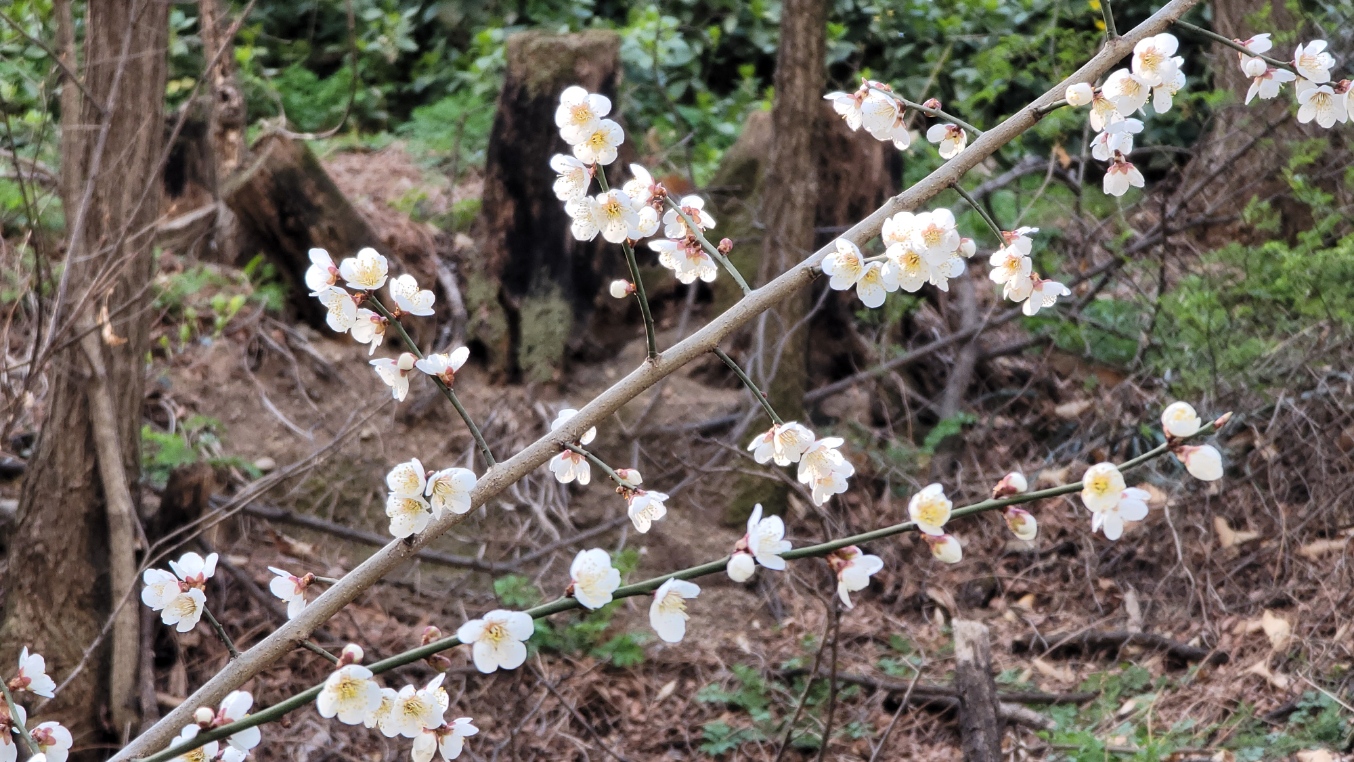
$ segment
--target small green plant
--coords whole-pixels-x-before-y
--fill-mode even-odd
[[[144,478],[155,487],[164,487],[174,469],[200,462],[205,462],[215,467],[238,468],[251,478],[257,478],[262,474],[252,463],[239,457],[222,455],[220,434],[224,428],[219,420],[206,416],[194,415],[179,423],[174,432],[162,431],[148,424],[143,426],[141,432],[142,469]]]

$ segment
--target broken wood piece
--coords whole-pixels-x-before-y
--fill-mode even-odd
[[[1180,662],[1203,662],[1213,665],[1226,664],[1229,659],[1228,653],[1216,650],[1180,643],[1154,633],[1123,631],[1089,631],[1069,633],[1057,633],[1044,636],[1030,636],[1018,639],[1012,643],[1012,652],[1039,651],[1046,654],[1055,654],[1077,651],[1085,652],[1118,649],[1128,645],[1133,645],[1155,650],[1165,651],[1168,656]]]
[[[995,680],[991,670],[991,654],[988,627],[978,622],[967,620],[954,620],[953,625],[955,661],[955,687],[959,697],[959,711],[961,743],[965,760],[969,762],[1001,762],[1001,739],[1004,722],[998,718],[998,704]]]

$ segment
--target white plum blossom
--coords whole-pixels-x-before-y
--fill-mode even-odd
[[[797,478],[800,483],[810,486],[813,501],[817,505],[823,505],[832,495],[843,493],[847,488],[847,478],[854,474],[854,466],[842,456],[838,449],[844,442],[841,438],[829,437],[816,440],[800,458]]]
[[[926,282],[937,280],[938,275],[943,276],[944,273],[937,273],[937,268],[932,266],[911,243],[893,243],[886,248],[885,255],[887,259],[885,266],[890,272],[889,274],[898,287],[910,293],[916,293]]]
[[[867,264],[856,284],[856,295],[867,308],[877,308],[883,304],[889,292],[896,291],[899,287],[899,282],[892,267],[886,268],[885,263],[878,261],[874,261]]]
[[[689,238],[681,240],[660,239],[649,242],[649,247],[659,253],[659,261],[661,265],[673,271],[680,283],[689,284],[699,279],[705,282],[712,282],[716,279],[718,270],[715,262],[695,240]]]
[[[785,528],[782,517],[774,515],[763,517],[763,509],[761,504],[756,504],[747,522],[747,533],[744,539],[747,550],[760,566],[774,570],[784,570],[786,565],[781,555],[791,549],[791,542],[784,540]]]
[[[726,571],[728,575],[734,582],[741,583],[745,582],[754,576],[756,569],[756,563],[752,555],[746,551],[735,550],[726,565]]]
[[[176,762],[210,762],[217,757],[219,746],[216,741],[210,741],[195,749],[183,753],[175,757]],[[170,744],[170,750],[178,746],[184,745],[196,738],[200,730],[198,724],[189,724],[182,729],[179,735]]]
[[[618,299],[623,299],[635,292],[635,287],[630,281],[622,279],[616,279],[611,282],[609,286],[609,292],[612,297]]]
[[[956,156],[963,151],[967,144],[968,137],[966,131],[957,125],[951,124],[934,124],[927,131],[926,136],[929,142],[937,144],[940,156],[947,160]]]
[[[1245,103],[1249,104],[1257,96],[1263,100],[1273,99],[1277,97],[1283,84],[1288,82],[1292,82],[1298,78],[1294,73],[1284,69],[1267,68],[1264,72],[1254,78],[1246,96]]]
[[[939,208],[915,215],[913,219],[913,242],[923,256],[933,263],[940,263],[953,256],[960,246],[961,238],[957,230],[955,217],[949,209]]]
[[[1334,66],[1334,59],[1331,54],[1325,51],[1327,44],[1325,40],[1317,40],[1304,44],[1300,44],[1294,49],[1293,64],[1298,76],[1314,84],[1320,85],[1331,81],[1330,69]]]
[[[1144,490],[1135,488],[1128,488],[1122,491],[1117,502],[1102,511],[1093,512],[1092,521],[1092,533],[1101,529],[1107,539],[1116,540],[1122,536],[1125,521],[1140,521],[1146,518],[1148,511],[1147,501],[1151,495]]]
[[[1028,291],[1026,287],[1030,280],[1032,271],[1032,260],[1014,247],[998,248],[991,256],[989,262],[992,267],[989,277],[995,283],[1003,285],[1003,296],[1014,301],[1021,301],[1028,298]]]
[[[855,286],[865,274],[866,264],[859,248],[850,240],[840,238],[835,241],[835,251],[830,253],[823,259],[821,267],[825,275],[829,276],[829,287],[835,290],[847,290]]]
[[[1168,437],[1189,437],[1198,432],[1202,426],[1202,422],[1195,410],[1188,402],[1176,401],[1167,406],[1163,412],[1161,418],[1163,430]]]
[[[770,429],[754,438],[747,448],[753,455],[755,461],[761,465],[772,461],[779,466],[787,466],[798,462],[803,453],[813,444],[815,438],[813,432],[804,426],[793,421],[773,425]]]
[[[398,691],[394,699],[392,708],[382,718],[379,724],[381,732],[388,737],[397,737],[416,738],[426,729],[442,726],[446,706],[441,699],[445,691],[440,687],[446,675],[439,673],[422,689],[408,684]]]
[[[1133,135],[1141,133],[1144,126],[1141,120],[1134,118],[1127,118],[1107,125],[1104,131],[1098,133],[1091,143],[1093,158],[1102,161],[1111,161],[1116,152],[1125,156],[1132,152],[1134,143]]]
[[[801,480],[810,487],[811,498],[815,505],[824,505],[832,496],[846,492],[849,487],[846,473],[839,471],[835,471],[811,478],[807,481]]]
[[[564,485],[575,481],[584,486],[590,483],[591,477],[591,467],[585,455],[570,450],[565,450],[550,460],[549,469],[558,481]]]
[[[404,352],[396,360],[381,358],[370,361],[380,379],[391,389],[393,398],[398,401],[403,401],[407,395],[409,387],[409,374],[413,369],[417,360],[416,356],[411,353]]]
[[[340,274],[350,287],[360,290],[369,291],[379,290],[386,282],[388,275],[388,260],[372,248],[366,247],[360,249],[356,257],[346,258],[339,265]]]
[[[1059,297],[1070,295],[1070,290],[1064,284],[1048,279],[1041,278],[1037,275],[1031,275],[1030,284],[1030,291],[1022,306],[1022,313],[1031,317],[1035,315],[1043,308],[1053,307]]]
[[[1114,463],[1103,462],[1090,466],[1082,477],[1083,488],[1080,495],[1085,506],[1094,513],[1102,512],[1111,508],[1118,503],[1126,487],[1122,474]]]
[[[222,701],[213,723],[218,726],[242,721],[248,715],[253,703],[253,697],[249,692],[236,690],[227,695]],[[238,762],[244,759],[245,755],[261,742],[261,733],[258,725],[239,731],[226,738],[227,756],[223,758],[223,762]]]
[[[45,755],[47,762],[66,762],[69,756],[69,751],[73,744],[71,732],[56,721],[48,721],[39,724],[28,733],[38,748],[38,753],[29,758],[30,762],[40,756]]]
[[[824,98],[832,103],[835,112],[841,116],[851,130],[857,130],[863,125],[863,107],[864,95],[858,92],[854,93],[847,93],[838,91],[827,94]]]
[[[332,330],[342,333],[351,329],[357,319],[358,309],[356,302],[352,296],[345,290],[336,286],[330,286],[319,291],[317,295],[321,303],[326,309],[326,323]]]
[[[881,239],[887,247],[896,244],[911,244],[913,240],[913,235],[916,225],[916,216],[911,212],[903,211],[885,219],[881,229]]]
[[[181,592],[180,580],[173,574],[165,570],[154,568],[147,568],[143,574],[144,587],[141,596],[143,603],[155,611],[161,610]]]
[[[656,184],[651,174],[645,167],[633,162],[629,167],[633,177],[623,185],[623,190],[637,209],[648,205],[653,197],[653,189]]]
[[[31,653],[25,645],[21,650],[18,662],[18,672],[10,683],[17,690],[23,690],[45,698],[53,698],[56,685],[52,677],[46,674],[44,657],[37,653]],[[177,595],[177,582],[175,588]]]
[[[1008,497],[1028,491],[1028,482],[1025,476],[1016,470],[1005,475],[993,489],[993,498],[999,498]]]
[[[1103,190],[1107,195],[1122,196],[1132,187],[1141,188],[1145,186],[1145,179],[1139,170],[1121,155],[1116,155],[1107,170],[1103,180]]]
[[[597,201],[593,197],[584,196],[566,202],[565,207],[566,214],[571,218],[571,233],[576,240],[583,241],[592,241],[602,229],[599,220]]]
[[[163,623],[168,626],[174,626],[177,632],[183,633],[191,631],[199,622],[205,607],[206,596],[202,589],[194,587],[180,593],[161,610],[161,618]]]
[[[689,195],[680,199],[679,206],[698,228],[700,232],[717,227],[714,218],[704,208],[704,200],[694,195]],[[664,234],[669,239],[682,239],[695,234],[687,228],[685,220],[674,210],[670,209],[663,214]]]
[[[471,493],[477,482],[474,472],[466,468],[452,467],[435,472],[428,477],[424,492],[433,514],[433,518],[440,518],[446,510],[457,515],[468,513],[472,506]]]
[[[406,273],[390,280],[389,289],[392,297],[398,309],[402,312],[417,316],[429,316],[435,314],[432,305],[435,300],[435,295],[431,290],[420,289],[414,276]]]
[[[1124,117],[1117,109],[1114,102],[1110,99],[1103,89],[1095,91],[1091,104],[1091,112],[1089,118],[1091,128],[1096,132],[1103,131],[1106,125]]]
[[[667,513],[665,502],[670,498],[667,494],[654,491],[636,490],[627,498],[628,504],[628,515],[638,532],[647,534],[653,522],[662,519]]]
[[[688,616],[685,601],[696,597],[700,594],[700,587],[688,581],[674,578],[669,578],[656,589],[649,613],[650,624],[661,640],[670,643],[678,643],[684,638]]]
[[[1348,121],[1347,99],[1341,94],[1337,94],[1330,85],[1323,84],[1301,90],[1296,97],[1300,105],[1297,115],[1298,122],[1305,124],[1314,121],[1323,128],[1331,128],[1336,122],[1343,123]]]
[[[950,517],[953,504],[945,495],[943,485],[934,482],[913,495],[908,506],[909,515],[920,531],[928,535],[937,536],[944,534],[943,528]]]
[[[448,353],[431,353],[415,362],[415,368],[430,376],[436,377],[449,386],[454,384],[455,375],[464,365],[469,358],[470,352],[469,348],[463,346],[455,349]]]
[[[1039,227],[1022,226],[1012,231],[1002,231],[1001,236],[1004,248],[1013,249],[1024,256],[1031,256],[1033,243],[1031,236],[1039,232]]]
[[[865,554],[855,545],[837,550],[828,556],[828,561],[838,577],[838,596],[847,610],[853,607],[849,594],[868,588],[870,577],[883,569],[883,561],[877,556]]]
[[[1009,506],[1004,513],[1004,517],[1008,526],[1018,539],[1025,541],[1033,541],[1037,535],[1038,527],[1035,517],[1027,510],[1014,506]]]
[[[621,580],[620,573],[612,564],[608,553],[603,549],[598,548],[579,552],[570,567],[571,587],[575,599],[586,608],[595,610],[611,602],[615,591],[620,585]]]
[[[1152,88],[1152,102],[1155,112],[1159,114],[1168,112],[1173,106],[1173,97],[1182,90],[1187,83],[1186,75],[1179,67],[1183,66],[1184,61],[1183,57],[1175,57],[1177,67],[1174,77]]]
[[[922,535],[928,545],[932,554],[936,559],[948,564],[956,564],[962,560],[962,546],[958,539],[951,535],[943,533],[937,536]]]
[[[387,320],[373,311],[365,308],[357,309],[356,317],[350,328],[350,333],[353,339],[362,344],[369,344],[369,356],[374,354],[377,348],[382,345],[387,327]]]
[[[446,762],[457,759],[463,751],[464,738],[477,734],[479,729],[472,724],[472,718],[462,717],[436,728],[427,729],[414,740],[411,749],[412,762],[430,762],[436,750]]]
[[[367,729],[379,728],[393,709],[398,692],[392,688],[378,688],[376,705],[360,720]]]
[[[339,270],[329,253],[323,248],[311,248],[307,254],[311,263],[304,276],[304,282],[310,290],[310,296],[318,296],[324,291],[335,284],[339,275]]]
[[[415,458],[398,464],[389,471],[386,477],[386,484],[388,489],[392,494],[403,497],[420,497],[424,495],[426,484],[426,470],[419,459]]]
[[[1204,481],[1214,481],[1220,479],[1223,475],[1223,466],[1220,452],[1214,447],[1210,445],[1200,445],[1198,446],[1182,446],[1176,449],[1175,453],[1184,464],[1188,472],[1195,477]]]
[[[908,148],[911,142],[911,135],[906,124],[903,105],[895,98],[877,91],[870,91],[861,104],[861,124],[877,141],[892,142],[900,151]]]
[[[580,86],[570,86],[560,94],[560,103],[556,110],[555,121],[565,142],[572,145],[583,141],[594,132],[603,117],[610,113],[612,102],[604,95],[590,93]]]
[[[1120,69],[1110,74],[1102,89],[1105,96],[1114,105],[1114,109],[1122,116],[1127,116],[1140,110],[1146,103],[1151,94],[1151,85],[1127,69]]]
[[[573,145],[572,149],[575,156],[584,163],[607,165],[615,161],[618,155],[618,148],[625,140],[624,132],[618,123],[610,119],[601,119]]]
[[[472,658],[477,669],[483,673],[492,673],[501,668],[507,670],[516,669],[524,663],[527,653],[524,642],[534,634],[534,622],[527,613],[501,610],[489,611],[483,618],[468,621],[458,629],[456,636],[462,643],[472,644]]]
[[[660,226],[660,220],[657,210],[650,206],[644,206],[638,209],[636,224],[630,229],[630,237],[636,240],[652,236],[656,234]]]
[[[390,520],[390,532],[395,538],[403,539],[424,531],[433,517],[429,505],[422,495],[410,496],[391,493],[388,497],[385,511]]]
[[[554,192],[559,200],[564,202],[573,201],[586,197],[591,181],[592,176],[590,168],[576,157],[564,154],[555,154],[550,161],[550,166],[558,175],[552,187]]]
[[[632,200],[623,190],[613,189],[595,197],[595,217],[604,239],[612,243],[621,243],[629,238],[638,236],[637,231],[633,237],[631,233],[639,224],[639,217],[633,206]]]
[[[304,608],[307,602],[305,592],[314,576],[308,574],[303,577],[298,577],[285,570],[269,566],[269,571],[275,575],[269,584],[269,590],[276,597],[287,604],[287,616],[289,620],[294,619]]]
[[[1178,48],[1178,39],[1169,33],[1161,33],[1139,41],[1134,47],[1131,65],[1132,71],[1140,80],[1149,86],[1156,87],[1174,81],[1176,74],[1179,70],[1175,55]]]
[[[1070,106],[1077,107],[1083,106],[1091,103],[1094,97],[1094,89],[1092,85],[1088,83],[1083,82],[1068,86],[1065,92],[1065,98]]]
[[[557,430],[579,413],[576,409],[568,408],[564,408],[559,411],[549,427],[552,432]],[[585,446],[589,444],[595,439],[597,432],[596,427],[590,427],[577,441],[577,443]]]

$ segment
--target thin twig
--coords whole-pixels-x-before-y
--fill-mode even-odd
[[[315,653],[323,657],[327,660],[334,664],[339,664],[339,658],[320,646],[309,640],[301,641],[302,647]]]
[[[980,137],[985,133],[971,124],[940,109],[932,108],[909,100],[888,89],[870,86],[869,90],[891,97],[905,106],[937,119],[944,120],[962,128],[969,132],[975,137]]]
[[[639,304],[646,332],[647,356],[651,361],[658,356],[655,326],[646,290],[632,245],[627,239],[621,243],[623,249],[630,274],[635,287],[635,296]],[[595,176],[601,189],[605,193],[610,191],[610,187],[606,179],[605,170],[598,164]]]
[[[952,187],[983,219],[997,240],[999,244],[1003,243],[1005,239],[1001,228],[976,199],[967,192],[959,183],[955,183]]]
[[[840,607],[834,597],[831,602],[832,638],[832,645],[829,680],[829,693],[825,720],[817,761],[823,762],[830,742],[837,700],[838,686],[837,674],[840,632]]]
[[[1177,19],[1173,24],[1185,30],[1236,50],[1244,55],[1259,58],[1272,67],[1285,70],[1296,74],[1298,73],[1292,63],[1283,61],[1268,56],[1255,54],[1237,41],[1190,23]]]
[[[730,368],[761,405],[774,424],[779,425],[785,423],[771,405],[765,393],[761,391],[758,387],[741,367],[719,347],[715,347],[712,351]]]
[[[615,469],[610,466],[593,453],[576,444],[567,444],[565,449],[582,455],[592,464],[603,470],[610,479],[618,486],[632,487],[636,486],[619,476]]]
[[[665,200],[670,210],[674,211],[683,221],[689,232],[701,245],[703,250],[724,268],[730,275],[745,295],[750,294],[752,290],[732,262],[714,245],[706,238],[701,230],[681,206],[669,196],[665,196]]]
[[[34,756],[42,752],[30,734],[24,723],[20,721],[18,706],[12,695],[8,686],[2,678],[0,678],[0,691],[3,695],[12,724]]]
[[[1110,0],[1100,0],[1103,19],[1106,30],[1106,35],[1107,41],[1111,41],[1118,37],[1116,26],[1112,9],[1112,5]]]
[[[231,659],[239,658],[240,654],[233,641],[226,632],[224,628],[204,604],[203,610],[203,614],[218,636],[226,646],[230,654]]]

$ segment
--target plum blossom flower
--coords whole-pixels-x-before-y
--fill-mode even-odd
[[[1132,72],[1144,83],[1153,88],[1174,81],[1178,68],[1177,62],[1174,56],[1178,48],[1178,40],[1173,34],[1161,33],[1142,40],[1135,44],[1131,64]]]
[[[466,468],[450,467],[436,472],[429,476],[423,493],[428,500],[434,518],[441,518],[445,510],[458,515],[468,513],[472,506],[471,493],[477,482],[474,472]]]
[[[358,664],[346,664],[330,674],[316,699],[317,710],[323,718],[336,718],[344,724],[355,725],[363,723],[381,704],[381,688],[374,682],[371,670]]]
[[[576,157],[564,154],[555,154],[550,161],[550,166],[558,175],[552,187],[558,199],[565,202],[574,201],[586,197],[592,178],[592,174],[590,168]]]
[[[913,495],[908,506],[909,515],[920,531],[928,535],[937,536],[944,534],[943,527],[950,517],[953,505],[951,501],[945,496],[943,486],[934,482]]]
[[[1040,309],[1054,306],[1059,297],[1070,295],[1070,291],[1064,284],[1048,279],[1041,278],[1036,274],[1032,274],[1030,281],[1030,291],[1022,307],[1023,314],[1030,316],[1036,315]]]
[[[392,494],[404,497],[421,497],[425,490],[427,472],[419,459],[415,458],[396,465],[388,473],[386,477],[387,488]]]
[[[994,252],[989,259],[992,269],[989,276],[994,283],[1003,284],[1003,297],[1017,301],[1028,297],[1028,292],[1021,289],[1029,281],[1032,271],[1032,262],[1029,256],[1022,254],[1015,247],[1003,247]]]
[[[313,575],[309,574],[299,577],[285,570],[269,566],[269,571],[275,575],[269,584],[269,589],[272,594],[287,604],[287,616],[290,621],[300,614],[306,605],[305,591],[314,579]]]
[[[867,307],[872,309],[881,306],[886,299],[888,293],[895,291],[899,288],[899,283],[893,268],[885,266],[883,262],[875,261],[867,263],[856,285],[856,293],[861,302]]]
[[[1004,248],[1012,249],[1025,256],[1031,256],[1033,244],[1032,236],[1040,231],[1038,227],[1023,226],[1011,231],[1002,231],[1001,236]]]
[[[369,356],[374,354],[377,348],[382,345],[385,335],[388,322],[385,318],[371,310],[363,308],[357,310],[356,317],[350,328],[350,333],[353,339],[362,344],[369,344]]]
[[[411,353],[404,352],[396,360],[381,358],[370,361],[380,379],[391,389],[393,398],[398,401],[403,401],[407,395],[409,387],[409,373],[413,370],[417,357]]]
[[[781,555],[791,549],[791,543],[783,539],[785,528],[782,518],[774,515],[763,517],[763,506],[757,503],[748,519],[747,532],[736,544],[727,569],[730,576],[735,582],[744,582],[755,573],[755,562],[769,569],[785,570],[785,562]]]
[[[910,293],[915,293],[927,282],[935,279],[934,268],[911,243],[894,243],[887,247],[885,253],[887,260],[885,264],[893,281],[897,283],[898,287]]]
[[[210,762],[216,758],[219,747],[217,741],[210,741],[195,749],[183,753],[175,757],[176,762]],[[178,746],[184,745],[196,738],[200,730],[198,724],[191,724],[184,727],[176,738],[170,744],[170,750]]]
[[[1136,112],[1144,106],[1151,94],[1151,85],[1127,69],[1120,69],[1110,74],[1102,88],[1105,95],[1120,115],[1126,116]]]
[[[662,519],[667,513],[665,502],[670,498],[667,494],[655,491],[635,490],[628,497],[628,515],[638,532],[647,534],[653,522]]]
[[[448,386],[453,386],[456,374],[464,365],[470,356],[470,350],[463,346],[455,349],[448,353],[431,353],[415,362],[415,368],[428,375],[439,379]]]
[[[879,557],[863,553],[858,547],[853,545],[833,552],[826,559],[838,578],[838,596],[847,610],[853,607],[849,594],[865,589],[869,584],[870,577],[883,569],[883,562]]]
[[[629,237],[635,240],[652,236],[656,234],[660,225],[660,220],[657,210],[650,206],[644,206],[639,209],[636,222],[629,232]]]
[[[1131,186],[1141,188],[1145,186],[1145,180],[1140,171],[1121,154],[1114,157],[1104,176],[1103,189],[1106,195],[1123,196]]]
[[[1036,519],[1029,511],[1015,506],[1008,506],[1003,514],[1008,526],[1018,539],[1028,542],[1034,540],[1037,535],[1038,528]]]
[[[698,228],[701,232],[717,227],[714,218],[704,208],[704,200],[694,195],[689,195],[680,199],[679,206]],[[682,239],[694,234],[688,228],[684,220],[675,210],[669,209],[664,215],[662,219],[664,226],[664,235],[671,239]]]
[[[427,729],[415,739],[411,749],[412,762],[430,762],[435,751],[439,752],[445,762],[450,762],[458,758],[462,752],[465,738],[478,733],[478,728],[472,724],[472,718],[462,717],[436,728]]]
[[[1126,487],[1122,474],[1114,463],[1103,462],[1090,466],[1082,477],[1083,488],[1080,495],[1085,506],[1094,513],[1102,512],[1111,508],[1119,502]]]
[[[390,280],[389,289],[397,308],[402,312],[417,316],[429,316],[435,314],[432,305],[435,300],[435,295],[431,290],[420,289],[414,276],[406,273]]]
[[[390,532],[395,538],[403,539],[424,531],[433,517],[429,505],[421,494],[412,496],[391,493],[388,497],[385,511],[390,520]]]
[[[324,291],[335,284],[339,275],[339,270],[329,253],[323,248],[311,248],[307,254],[311,263],[305,274],[304,281],[310,292],[309,296],[318,296]]]
[[[593,610],[600,608],[612,601],[614,592],[620,585],[621,579],[619,570],[613,567],[609,555],[605,550],[598,548],[579,552],[570,567],[571,585],[573,596],[584,607]]]
[[[700,592],[699,586],[688,581],[669,577],[655,592],[649,615],[650,624],[661,640],[670,643],[678,643],[684,638],[688,616],[685,601],[697,597]]]
[[[595,197],[596,220],[605,240],[614,243],[621,243],[630,237],[630,233],[638,224],[639,220],[631,199],[622,189],[612,189]]]
[[[633,162],[630,167],[632,178],[624,184],[623,190],[631,200],[635,208],[647,206],[653,197],[653,189],[656,184],[651,174],[645,167]]]
[[[689,238],[681,240],[664,239],[649,241],[649,247],[659,253],[659,261],[661,265],[673,271],[679,282],[690,284],[699,279],[705,282],[712,282],[716,279],[718,271],[715,262],[695,240]]]
[[[635,292],[635,288],[634,284],[627,280],[622,279],[612,280],[609,286],[609,292],[612,297],[618,299],[623,299],[629,296]]]
[[[346,258],[339,264],[339,272],[350,287],[360,290],[371,291],[379,290],[386,282],[388,275],[388,260],[372,248],[366,247],[360,249],[356,257]]]
[[[1190,474],[1203,481],[1214,481],[1220,479],[1223,475],[1223,467],[1220,452],[1214,447],[1210,445],[1201,445],[1197,446],[1180,446],[1174,450]]]
[[[16,690],[24,690],[41,697],[53,699],[56,686],[54,680],[45,673],[45,660],[43,656],[37,653],[31,653],[25,645],[21,650],[18,662],[18,672],[15,677],[11,679],[9,686]]]
[[[1095,94],[1093,86],[1088,83],[1083,82],[1068,86],[1065,92],[1065,98],[1070,106],[1077,107],[1083,106],[1092,102]]]
[[[865,274],[866,264],[859,248],[850,240],[840,238],[835,241],[835,251],[828,254],[822,261],[822,271],[830,277],[829,287],[835,290],[847,290],[855,286]]]
[[[872,91],[865,97],[861,107],[861,124],[875,139],[886,142],[893,142],[896,148],[903,151],[911,145],[911,135],[906,123],[903,105],[896,99],[883,93]]]
[[[1129,488],[1122,491],[1114,503],[1102,511],[1093,511],[1092,522],[1092,533],[1101,529],[1107,539],[1116,540],[1122,536],[1125,521],[1140,521],[1147,517],[1148,511],[1147,501],[1151,495],[1144,490],[1135,488]]]
[[[903,211],[885,219],[881,229],[881,239],[888,246],[895,244],[911,244],[916,226],[916,215],[911,212]]]
[[[1185,74],[1179,67],[1183,66],[1184,61],[1183,57],[1175,57],[1177,68],[1173,77],[1152,88],[1152,102],[1155,112],[1159,114],[1168,112],[1173,106],[1173,97],[1187,85],[1187,79]]]
[[[1283,84],[1298,79],[1294,73],[1284,69],[1266,68],[1263,73],[1254,77],[1244,102],[1248,104],[1257,96],[1263,100],[1273,99],[1278,95]]]
[[[213,720],[213,726],[222,726],[243,720],[248,715],[253,703],[253,697],[249,692],[236,690],[230,693],[222,701],[220,707]],[[246,754],[261,742],[261,733],[259,727],[254,726],[233,734],[226,739],[227,748],[223,762],[239,762],[245,758]]]
[[[566,213],[571,219],[571,233],[576,240],[583,241],[592,241],[601,230],[596,199],[586,196],[566,201],[565,208]]]
[[[45,755],[47,762],[64,762],[68,759],[69,751],[73,744],[73,739],[70,731],[57,722],[49,721],[39,724],[30,731],[29,735],[38,747],[38,754],[30,758],[30,761],[39,755]]]
[[[1125,156],[1132,152],[1134,143],[1133,135],[1141,133],[1143,129],[1143,122],[1135,118],[1126,118],[1107,125],[1104,131],[1098,133],[1091,143],[1093,157],[1101,161],[1110,161],[1116,152]]]
[[[610,119],[601,119],[572,147],[573,155],[586,164],[608,165],[615,161],[618,155],[618,148],[625,140],[624,132],[618,123]]]
[[[439,673],[423,688],[419,689],[412,685],[406,685],[397,692],[392,708],[382,719],[379,724],[381,732],[388,737],[402,736],[408,738],[416,738],[427,728],[435,728],[442,725],[446,706],[441,700],[441,694],[445,692],[440,686],[446,674]]]
[[[944,207],[914,215],[913,234],[913,244],[928,261],[934,263],[942,262],[953,256],[960,246],[961,237],[958,233],[954,214]]]
[[[803,453],[814,443],[814,433],[806,427],[794,421],[772,425],[770,429],[754,438],[747,448],[753,455],[755,461],[761,465],[772,461],[779,466],[787,466],[798,462]]]
[[[1325,84],[1307,88],[1298,92],[1297,99],[1300,105],[1297,116],[1299,123],[1307,124],[1315,120],[1320,127],[1329,128],[1338,122],[1343,123],[1348,120],[1347,99],[1341,94],[1337,94],[1331,86]]]
[[[180,593],[171,600],[161,611],[162,622],[168,626],[174,626],[177,632],[183,633],[191,631],[199,622],[205,607],[205,594],[202,589],[194,587]]]
[[[1091,112],[1089,118],[1091,128],[1097,132],[1103,131],[1106,125],[1123,118],[1122,114],[1117,109],[1115,104],[1102,88],[1094,93],[1091,105]]]
[[[398,692],[392,688],[378,688],[376,705],[360,720],[367,729],[379,728],[393,709]]]
[[[570,86],[560,94],[560,103],[556,110],[555,121],[565,142],[572,145],[582,142],[594,132],[601,121],[611,111],[611,102],[606,96],[591,93],[579,86]]]
[[[937,536],[923,535],[923,539],[929,547],[932,554],[936,559],[948,564],[956,564],[962,560],[962,545],[956,538],[951,535],[943,533]]]
[[[150,568],[143,573],[144,588],[141,596],[143,603],[155,611],[161,610],[181,592],[180,580],[173,574],[162,569]]]
[[[841,116],[851,130],[857,130],[863,125],[863,102],[865,97],[861,92],[849,93],[837,91],[825,95],[824,99],[830,101],[835,112]]]
[[[754,576],[756,569],[756,564],[752,555],[745,551],[735,550],[726,565],[726,571],[731,580],[738,583],[746,582]]]
[[[816,440],[800,458],[797,478],[800,483],[810,486],[812,499],[816,505],[823,505],[832,495],[843,493],[847,488],[847,478],[854,474],[854,466],[842,456],[838,449],[844,442],[841,438],[829,437]]]
[[[1197,433],[1202,426],[1202,422],[1195,410],[1188,402],[1176,401],[1167,406],[1163,412],[1161,418],[1163,431],[1169,437],[1188,437]]]
[[[1265,70],[1266,64],[1260,56],[1272,48],[1271,33],[1262,33],[1253,36],[1245,41],[1235,40],[1249,51],[1250,55],[1237,51],[1238,59],[1243,72],[1250,77],[1255,77]],[[1256,65],[1258,61],[1258,72]]]
[[[947,160],[956,156],[966,148],[968,137],[966,131],[957,125],[951,124],[934,124],[927,131],[926,135],[929,142],[937,144],[940,156]]]
[[[581,453],[566,449],[550,461],[549,468],[559,482],[566,484],[576,481],[581,485],[586,485],[590,482],[591,472],[587,458]],[[556,418],[551,425],[551,431],[556,431],[579,412],[571,408],[566,408],[559,411]],[[586,445],[592,442],[596,435],[596,428],[592,427],[576,442],[581,445]]]
[[[1334,66],[1334,59],[1331,54],[1325,51],[1327,44],[1325,40],[1317,40],[1304,44],[1300,44],[1294,49],[1293,64],[1298,76],[1314,84],[1320,85],[1331,81],[1330,69]]]
[[[488,611],[482,618],[468,621],[457,630],[457,638],[463,643],[472,644],[472,658],[477,669],[483,673],[491,673],[501,668],[507,670],[516,669],[524,663],[527,653],[524,643],[534,632],[534,622],[527,613],[501,610]]]
[[[356,302],[346,290],[335,286],[330,286],[319,291],[317,295],[321,303],[326,309],[326,323],[332,330],[342,333],[351,329],[357,319],[358,309]]]

